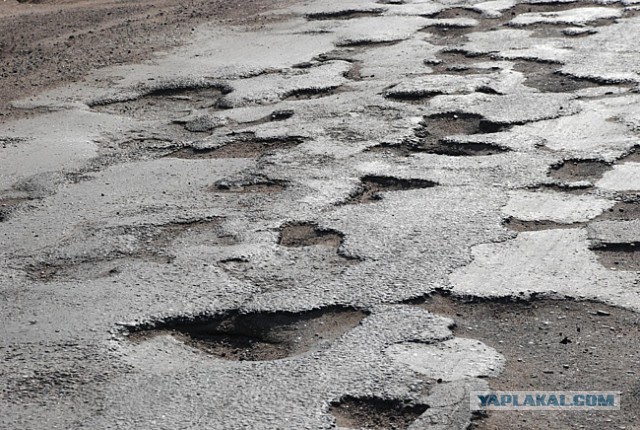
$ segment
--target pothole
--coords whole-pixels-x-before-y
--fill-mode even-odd
[[[486,120],[481,115],[454,112],[450,113],[436,114],[424,117],[419,127],[414,130],[415,138],[399,143],[383,143],[368,149],[367,152],[389,152],[394,155],[405,156],[415,152],[422,152],[454,156],[471,156],[492,155],[508,151],[509,148],[486,142],[460,142],[450,139],[451,136],[460,135],[487,134],[499,132],[510,129],[510,125],[497,123]]]
[[[20,205],[29,200],[25,198],[0,198],[0,222],[3,222],[9,219],[11,215]]]
[[[366,17],[375,17],[380,15],[385,12],[385,8],[377,8],[366,10],[350,9],[345,9],[337,11],[327,12],[321,12],[306,14],[305,17],[308,20],[345,20]]]
[[[94,232],[93,235],[108,236],[112,238],[121,238],[114,243],[125,243],[123,246],[113,245],[111,249],[96,249],[78,256],[69,256],[30,264],[25,269],[28,276],[32,279],[43,282],[50,282],[56,280],[81,279],[94,279],[111,276],[120,273],[120,268],[135,261],[142,261],[150,263],[167,264],[174,260],[174,256],[170,254],[168,249],[173,242],[179,239],[185,239],[191,244],[202,244],[218,246],[226,246],[235,243],[235,238],[223,233],[219,228],[224,218],[214,218],[203,220],[176,222],[158,226],[151,225],[141,226],[125,226],[112,228],[105,231]]]
[[[559,164],[552,166],[549,172],[549,176],[558,180],[568,182],[587,181],[594,182],[602,178],[605,172],[609,171],[611,168],[611,164],[601,160],[577,159],[564,160]]]
[[[439,184],[430,180],[418,179],[405,179],[387,176],[368,175],[361,178],[361,184],[358,190],[351,196],[347,199],[346,204],[354,204],[375,202],[381,200],[383,192],[402,191],[406,190],[430,188]]]
[[[453,112],[424,116],[419,128],[415,130],[415,135],[419,138],[431,140],[435,140],[454,135],[484,134],[495,133],[506,130],[511,127],[507,125],[494,122],[485,119],[480,115],[457,112]]]
[[[592,248],[591,249],[598,257],[599,262],[605,267],[611,269],[629,271],[635,271],[640,272],[640,242],[633,242],[629,243],[605,243]]]
[[[502,374],[488,380],[491,389],[508,391],[553,390],[569,391],[574,390],[621,391],[621,411],[592,411],[578,414],[548,411],[536,411],[535,418],[530,412],[492,413],[475,423],[478,430],[517,428],[634,428],[640,408],[640,376],[636,371],[640,363],[640,316],[634,312],[593,302],[539,298],[523,301],[509,298],[488,300],[468,298],[457,298],[437,293],[419,305],[436,314],[451,317],[455,322],[453,333],[455,337],[476,339],[495,349],[505,357],[506,365]]]
[[[300,247],[320,245],[338,248],[343,240],[343,234],[335,230],[321,228],[312,223],[301,222],[299,223],[292,223],[284,225],[281,230],[278,243],[283,246],[290,247]]]
[[[453,50],[436,53],[436,60],[425,60],[425,64],[431,67],[436,74],[459,74],[463,75],[480,74],[486,74],[503,70],[497,66],[484,68],[476,67],[476,64],[484,59],[487,62],[496,61],[489,56],[480,58],[479,56],[471,57],[461,52]]]
[[[211,86],[203,87],[188,87],[166,88],[154,90],[136,99],[124,101],[92,104],[92,109],[96,111],[132,117],[136,119],[172,119],[177,116],[183,116],[194,110],[202,110],[216,107],[221,96],[230,92],[229,88],[223,85],[216,84]]]
[[[594,219],[593,221],[603,221],[607,220],[624,221],[640,219],[640,197],[636,197],[625,200],[619,201],[612,207]]]
[[[519,60],[512,69],[525,74],[525,78],[524,85],[533,88],[537,89],[542,92],[560,93],[577,91],[583,89],[603,86],[604,84],[584,79],[579,79],[559,72],[560,66],[559,64],[534,61],[529,61]]]
[[[267,312],[241,313],[237,311],[231,311],[221,315],[202,315],[194,317],[173,317],[151,324],[129,327],[129,341],[140,342],[158,335],[168,334],[192,347],[222,359],[238,361],[262,361],[282,359],[313,351],[325,350],[336,340],[355,327],[367,316],[366,312],[352,308],[336,306],[302,312]]]
[[[337,94],[347,91],[347,89],[340,85],[331,86],[320,88],[306,88],[298,89],[288,92],[287,95],[282,98],[282,100],[307,100],[314,99],[331,96]]]
[[[241,135],[225,144],[214,148],[206,148],[186,147],[173,152],[168,155],[169,157],[187,159],[206,159],[229,158],[257,158],[277,150],[283,150],[290,149],[302,143],[304,138],[296,136],[288,136],[261,138],[251,134]]]
[[[619,163],[625,163],[629,162],[640,163],[640,145],[636,146],[634,146],[627,154],[618,160]]]
[[[423,152],[440,155],[457,156],[486,156],[499,154],[510,151],[509,149],[495,144],[483,142],[456,142],[443,139],[430,145],[423,145],[421,148]]]
[[[209,188],[209,191],[224,193],[239,193],[243,194],[260,193],[278,193],[284,191],[288,185],[288,181],[272,179],[262,176],[253,176],[249,178],[238,180],[223,180],[217,181],[214,185]]]
[[[565,224],[547,220],[535,220],[531,221],[527,220],[521,220],[510,217],[503,220],[503,226],[517,232],[538,231],[554,229],[560,229],[581,228],[586,226],[586,223],[577,223]]]
[[[375,397],[363,397],[345,396],[338,401],[331,403],[329,413],[335,418],[337,426],[342,428],[357,429],[386,430],[405,430],[430,407],[429,406],[396,399],[386,399]]]

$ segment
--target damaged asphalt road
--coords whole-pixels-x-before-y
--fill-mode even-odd
[[[30,113],[0,125],[0,309],[3,331],[0,341],[0,427],[10,429],[97,428],[138,429],[294,429],[635,428],[640,418],[640,72],[640,6],[633,2],[540,2],[335,1],[298,3],[268,13],[263,27],[202,24],[184,46],[140,64],[113,66],[92,71],[85,79],[12,102],[15,108]],[[468,392],[490,388],[508,390],[620,390],[621,411],[472,414]]]

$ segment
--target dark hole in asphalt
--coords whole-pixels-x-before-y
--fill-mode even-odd
[[[343,233],[332,229],[327,229],[321,228],[312,223],[300,222],[302,223],[292,223],[284,225],[281,229],[278,243],[283,246],[290,247],[300,247],[320,245],[337,248],[340,246],[343,240]]]
[[[592,221],[617,220],[631,220],[640,219],[640,195],[626,200],[619,201],[612,207],[604,212]]]
[[[338,85],[334,86],[321,88],[302,88],[290,91],[283,98],[283,100],[303,100],[314,99],[318,98],[325,97],[337,94],[347,90]]]
[[[619,159],[618,162],[622,163],[631,162],[640,163],[640,145],[637,145],[632,148],[627,154]]]
[[[355,193],[347,199],[346,204],[368,203],[378,201],[382,199],[381,193],[393,191],[402,191],[406,190],[430,188],[438,185],[437,183],[429,180],[419,179],[405,179],[386,176],[368,175],[361,178],[361,185]]]
[[[432,141],[454,135],[482,134],[495,133],[509,129],[509,125],[493,122],[485,119],[480,115],[458,112],[452,112],[425,116],[420,124],[420,127],[415,130],[416,137]]]
[[[388,152],[393,155],[406,156],[416,152],[422,152],[454,156],[471,156],[492,155],[508,151],[508,148],[485,142],[458,142],[448,138],[455,135],[488,134],[507,130],[512,126],[486,120],[480,115],[456,112],[437,114],[424,117],[419,127],[414,130],[415,138],[399,143],[385,143],[369,148],[366,152]]]
[[[218,101],[222,95],[228,93],[229,89],[222,85],[213,85],[206,87],[186,87],[158,89],[132,100],[95,104],[91,106],[94,111],[128,116],[138,119],[152,120],[157,119],[173,119],[177,116],[183,116],[194,110],[216,108]]]
[[[560,93],[565,92],[573,92],[582,89],[598,87],[604,84],[585,79],[581,79],[560,73],[561,64],[547,63],[536,61],[519,60],[514,66],[513,70],[523,73],[526,78],[523,85],[537,89],[542,92]]]
[[[323,12],[313,13],[305,15],[306,20],[344,20],[365,17],[373,17],[381,15],[385,10],[384,8],[376,8],[368,10],[348,9],[331,12]]]
[[[526,412],[494,412],[474,424],[477,430],[520,429],[635,428],[640,415],[640,375],[638,371],[640,364],[640,315],[632,311],[593,302],[534,297],[528,301],[511,298],[494,299],[456,298],[444,292],[417,301],[420,306],[436,314],[450,317],[455,321],[454,336],[479,340],[503,354],[506,360],[505,371],[499,376],[488,380],[492,390],[567,390],[621,391],[621,411],[590,411],[586,413],[574,413],[546,411]]]
[[[465,75],[476,74],[485,74],[502,70],[497,64],[495,67],[481,68],[475,67],[476,63],[481,62],[487,62],[496,61],[492,57],[487,55],[469,56],[462,52],[454,50],[440,52],[436,54],[436,58],[432,60],[425,60],[425,64],[433,68],[434,73],[443,74],[461,74]]]
[[[228,158],[257,158],[271,152],[278,150],[290,149],[302,143],[304,138],[293,136],[289,136],[266,138],[258,138],[252,135],[242,136],[221,146],[213,148],[204,148],[186,147],[173,152],[167,156],[169,157],[187,159],[205,159]]]
[[[529,221],[521,220],[510,217],[503,220],[503,226],[509,229],[517,232],[538,231],[554,229],[558,229],[581,228],[586,226],[586,223],[578,223],[564,224],[546,220],[537,220]]]
[[[268,178],[263,176],[256,176],[245,179],[239,180],[219,180],[214,185],[209,188],[209,191],[224,193],[249,193],[278,193],[285,190],[289,183],[288,181]]]
[[[611,169],[611,164],[601,160],[575,159],[570,159],[551,167],[549,174],[550,177],[563,181],[569,182],[584,181],[595,181],[601,178],[605,173]]]
[[[263,361],[281,359],[302,354],[306,352],[323,350],[329,348],[331,343],[358,325],[367,316],[366,312],[352,308],[336,306],[301,312],[260,312],[243,314],[233,310],[225,315],[169,318],[152,325],[128,327],[130,333],[128,337],[131,341],[140,342],[161,334],[169,334],[189,346],[226,360],[243,361]]]
[[[403,430],[407,428],[421,415],[430,407],[422,404],[414,404],[400,400],[392,399],[385,399],[374,397],[361,397],[345,396],[336,402],[332,402],[329,412],[336,419],[336,423],[339,427],[353,429],[390,430]]]
[[[632,243],[606,243],[591,248],[593,252],[595,252],[601,264],[606,267],[612,269],[628,271],[640,271],[640,243],[630,242]]]
[[[4,198],[0,200],[0,222],[8,220],[12,213],[23,203],[29,200],[25,198]]]

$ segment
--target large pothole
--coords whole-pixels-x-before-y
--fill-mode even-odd
[[[421,415],[429,408],[427,405],[394,399],[384,399],[376,397],[363,397],[345,396],[338,401],[332,402],[328,413],[334,416],[337,425],[342,428],[380,430],[405,430]]]
[[[611,429],[634,428],[640,416],[640,351],[637,347],[640,342],[640,316],[634,312],[593,302],[540,298],[523,301],[509,298],[490,300],[467,298],[458,298],[436,293],[419,305],[436,314],[448,316],[455,320],[454,336],[479,340],[501,353],[506,358],[506,367],[501,375],[488,381],[493,390],[516,391],[546,390],[573,391],[587,390],[600,391],[621,391],[621,411],[590,411],[586,413],[573,413],[548,411],[522,412],[492,412],[485,418],[476,422],[476,429],[549,429],[604,428]]]
[[[602,178],[605,172],[609,171],[611,168],[611,164],[601,160],[577,159],[569,159],[571,160],[566,160],[556,165],[552,166],[549,172],[549,176],[555,179],[565,182],[570,182],[587,181],[594,182]]]
[[[385,192],[430,188],[439,184],[430,180],[418,179],[406,179],[387,176],[368,175],[361,178],[361,186],[349,197],[345,203],[349,204],[368,203],[378,201],[382,199],[382,193]]]
[[[131,100],[112,102],[99,102],[92,105],[92,109],[96,111],[127,116],[143,120],[173,119],[177,116],[183,116],[194,110],[203,110],[217,107],[218,101],[222,95],[227,93],[231,90],[224,85],[217,84],[209,86],[201,87],[196,86],[190,87],[171,87],[154,90],[140,97]]]
[[[128,338],[134,342],[140,342],[159,335],[168,334],[192,347],[222,359],[240,361],[261,361],[281,359],[298,355],[311,351],[319,351],[327,348],[337,339],[358,325],[367,316],[366,312],[352,308],[338,306],[299,312],[271,312],[241,313],[235,310],[221,315],[170,318],[148,325],[128,327],[129,332]]]
[[[212,148],[186,147],[178,150],[168,155],[170,157],[186,159],[206,159],[229,158],[257,158],[269,153],[279,150],[284,150],[292,148],[302,143],[304,139],[300,137],[294,136],[270,137],[266,138],[257,137],[251,133],[240,135],[223,145]]]
[[[343,234],[337,230],[321,228],[312,223],[301,222],[287,224],[282,227],[278,243],[283,246],[290,247],[300,247],[320,245],[334,248],[338,248],[341,244],[343,240]]]

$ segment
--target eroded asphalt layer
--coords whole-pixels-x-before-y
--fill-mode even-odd
[[[101,69],[79,83],[14,103],[42,113],[4,126],[0,133],[1,322],[2,428],[269,428],[304,429],[357,428],[462,429],[472,424],[467,392],[488,387],[506,369],[513,374],[513,357],[470,329],[453,335],[456,314],[419,304],[431,295],[482,300],[573,300],[563,312],[579,312],[588,301],[614,306],[590,315],[640,311],[640,138],[640,81],[639,8],[633,1],[596,3],[434,2],[408,1],[327,1],[296,5],[263,29],[202,27],[189,45],[145,64]],[[622,395],[638,397],[637,356],[620,369],[632,390]],[[617,423],[633,422],[636,412],[624,406]],[[619,317],[630,331],[639,320]],[[617,389],[597,385],[569,389]],[[511,316],[516,325],[532,321]],[[595,340],[614,338],[608,330]]]

